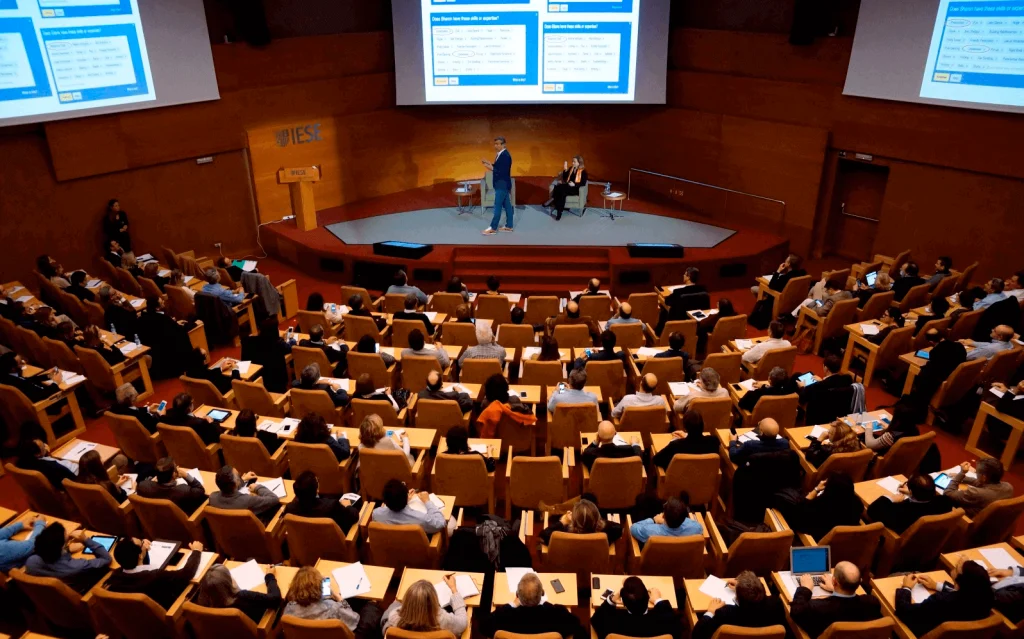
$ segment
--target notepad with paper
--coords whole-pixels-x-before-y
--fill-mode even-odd
[[[886,477],[876,481],[876,484],[892,494],[898,494],[899,487],[902,483],[900,480],[894,477]]]
[[[138,308],[142,306],[145,302],[145,300],[141,299],[134,299],[130,301],[130,303],[134,308]]]
[[[1013,558],[1004,548],[983,548],[978,551],[991,568],[998,569],[1007,569],[1019,567],[1020,563]]]
[[[879,331],[879,327],[877,325],[865,323],[860,323],[860,329],[862,334],[868,336],[877,335]]]
[[[748,350],[752,348],[754,344],[752,340],[748,339],[736,339],[735,342],[736,348],[743,350]]]
[[[158,570],[166,566],[171,556],[181,545],[180,543],[163,541],[152,541],[148,554],[149,562],[139,567],[145,570]]]
[[[271,479],[263,482],[259,482],[259,484],[274,493],[277,497],[282,498],[286,497],[286,492],[282,478],[277,478],[275,479]]]
[[[240,590],[252,590],[265,582],[265,578],[263,570],[255,560],[251,560],[240,565],[230,569],[231,576]]]
[[[475,583],[469,575],[456,575],[455,580],[457,592],[464,598],[466,598],[481,594]],[[444,607],[449,605],[451,601],[451,591],[444,581],[433,584],[437,594],[440,606]]]
[[[343,567],[338,568],[332,571],[331,575],[338,587],[339,592],[342,598],[346,599],[366,594],[370,592],[372,588],[371,582],[361,562],[357,562]]]
[[[79,441],[70,451],[62,456],[67,461],[78,462],[84,454],[93,450],[98,446],[98,444],[90,442]]]
[[[712,598],[716,598],[721,600],[728,605],[734,605],[736,601],[735,596],[735,591],[731,589],[727,586],[725,581],[715,576],[708,576],[698,590],[707,595]]]
[[[810,431],[810,436],[816,439],[820,439],[828,433],[828,429],[822,426],[818,425],[813,427],[811,433]]]
[[[674,397],[688,396],[690,392],[690,385],[686,382],[670,382],[669,385],[670,391]]]
[[[524,576],[528,574],[537,574],[532,568],[526,568],[508,567],[506,570],[506,576],[510,593],[516,595],[519,583]]]
[[[738,383],[739,387],[749,392],[754,390],[754,386],[757,380],[752,379],[748,379]]]

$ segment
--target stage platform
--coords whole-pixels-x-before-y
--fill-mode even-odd
[[[329,231],[345,244],[371,244],[384,241],[398,241],[431,244],[445,244],[491,246],[576,246],[621,247],[633,243],[653,242],[678,244],[687,248],[712,248],[731,236],[736,231],[698,222],[652,214],[589,207],[581,218],[567,210],[559,221],[540,205],[521,205],[514,208],[514,231],[484,237],[481,232],[491,223],[492,211],[476,205],[462,213],[455,207],[426,209],[378,216],[326,225]]]
[[[470,214],[457,216],[451,181],[361,200],[317,212],[319,228],[307,232],[299,230],[292,220],[261,226],[261,243],[267,252],[310,273],[345,284],[356,283],[378,293],[388,286],[393,270],[404,267],[414,282],[429,292],[443,289],[445,281],[456,274],[473,290],[482,290],[489,275],[499,276],[503,289],[528,294],[564,294],[582,288],[589,277],[598,277],[618,295],[650,291],[656,285],[680,284],[685,266],[701,268],[701,282],[715,290],[750,285],[756,276],[773,270],[788,254],[789,240],[758,226],[693,214],[672,203],[625,200],[622,219],[601,218],[600,197],[592,193],[590,206],[582,219],[566,212],[558,223],[539,207],[547,198],[548,177],[517,177],[516,232],[482,236],[492,212],[480,210],[479,203]],[[420,259],[410,260],[374,255],[371,243],[382,240],[402,240],[434,244],[434,251]],[[686,247],[683,259],[630,258],[627,242],[676,242]]]

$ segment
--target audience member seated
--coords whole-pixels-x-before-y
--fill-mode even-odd
[[[34,553],[35,538],[46,528],[46,519],[41,515],[36,515],[24,522],[19,521],[10,524],[0,529],[0,573],[6,573],[12,569],[22,567],[27,559]],[[32,531],[26,540],[15,540],[11,538],[22,532],[26,527],[30,527]]]
[[[232,510],[248,510],[266,523],[270,521],[280,505],[280,499],[273,491],[258,483],[256,473],[250,471],[241,476],[235,469],[230,466],[225,465],[216,474],[216,484],[219,490],[211,494],[209,500],[211,507]],[[249,489],[243,492],[243,486]]]
[[[988,569],[989,578],[995,580],[992,584],[994,599],[994,608],[1014,624],[1019,624],[1024,618],[1024,578],[1024,567],[1018,566],[1004,569]]]
[[[534,573],[526,573],[519,582],[514,602],[500,606],[480,622],[479,630],[485,637],[493,637],[496,632],[503,631],[510,633],[531,635],[554,632],[566,638],[585,639],[586,635],[578,619],[564,606],[556,605],[544,600],[545,592],[540,578]]]
[[[127,488],[134,491],[135,487],[132,478],[124,475],[118,475],[116,482],[111,480],[107,470],[103,466],[99,452],[95,450],[90,450],[82,455],[78,463],[79,467],[76,479],[77,483],[99,485],[121,505],[128,499]]]
[[[464,302],[469,302],[471,297],[467,287],[458,276],[453,275],[446,286],[445,292],[450,293],[455,293],[460,294],[463,298]]]
[[[466,323],[475,324],[476,320],[472,315],[472,306],[467,303],[460,304],[456,307],[454,317],[456,323]]]
[[[274,565],[268,568],[264,578],[266,593],[249,590],[239,590],[228,568],[221,564],[216,564],[209,569],[200,582],[195,601],[197,605],[215,609],[231,608],[240,610],[257,625],[267,610],[276,609],[281,605],[282,599],[281,592],[276,577],[276,571]]]
[[[398,270],[394,277],[395,283],[387,289],[386,294],[401,294],[406,295],[413,294],[420,305],[426,305],[428,301],[428,297],[420,288],[408,284],[408,276],[404,270]]]
[[[124,267],[129,268],[126,264],[125,256],[126,251],[120,243],[115,240],[111,240],[106,243],[107,250],[103,257],[109,263],[116,268]],[[134,260],[130,256],[128,260],[129,264],[135,264]]]
[[[292,383],[293,388],[305,390],[320,390],[326,392],[330,398],[334,406],[339,407],[347,407],[351,401],[346,389],[341,388],[337,382],[328,383],[319,381],[321,378],[321,372],[318,364],[314,362],[307,365],[301,372],[298,380]]]
[[[147,540],[142,540],[131,537],[124,537],[119,540],[113,550],[113,558],[119,564],[105,583],[108,591],[146,595],[166,610],[170,610],[176,600],[189,585],[198,570],[202,556],[203,544],[195,540],[188,545],[189,555],[184,565],[180,568],[168,566],[153,567],[146,564],[151,543]]]
[[[33,555],[26,560],[25,571],[32,576],[57,578],[73,590],[83,593],[93,586],[107,571],[111,562],[111,556],[105,548],[86,534],[83,529],[67,533],[62,523],[55,522],[50,524],[36,536]],[[92,552],[92,558],[73,558],[72,554],[82,546]]]
[[[708,610],[699,619],[692,632],[691,639],[711,639],[720,627],[727,625],[749,628],[764,628],[775,625],[786,626],[785,611],[777,595],[766,593],[764,586],[752,571],[742,571],[733,579],[726,579],[727,586],[735,590],[735,604],[727,605],[720,599],[716,598],[711,600]]]
[[[615,314],[607,321],[606,326],[610,327],[614,325],[642,324],[641,320],[632,317],[632,309],[630,304],[624,301],[619,307]]]
[[[445,437],[447,448],[446,453],[457,455],[478,455],[484,460],[486,469],[489,473],[494,471],[497,463],[493,457],[470,448],[469,439],[469,433],[465,427],[459,425],[453,427],[446,433]]]
[[[931,348],[928,360],[916,377],[911,394],[918,404],[922,406],[927,404],[941,385],[967,357],[966,349],[962,343],[947,339],[949,334],[947,330],[940,330],[932,328],[925,332],[926,339]]]
[[[901,402],[894,407],[890,424],[881,431],[876,432],[872,429],[865,429],[865,445],[879,455],[884,455],[900,438],[921,435],[917,425],[917,410],[911,403]]]
[[[896,302],[901,302],[911,288],[927,283],[924,279],[919,276],[919,268],[916,263],[908,261],[902,265],[900,272],[896,275],[893,287]]]
[[[189,474],[180,472],[171,457],[164,457],[157,462],[155,478],[140,481],[138,485],[137,494],[142,497],[153,499],[164,499],[173,503],[181,509],[187,516],[191,516],[199,506],[205,502],[207,498],[203,484],[198,480]],[[178,483],[179,478],[185,483]]]
[[[679,332],[673,332],[668,336],[669,348],[654,355],[655,359],[679,357],[682,361],[682,365],[685,381],[692,381],[694,374],[691,369],[690,356],[689,352],[683,350],[685,343],[685,336]]]
[[[47,337],[53,339],[57,338],[60,334],[58,327],[62,321],[71,321],[64,315],[56,315],[54,309],[48,306],[39,306],[23,325],[25,327],[34,332],[41,337]]]
[[[1015,386],[1009,388],[1005,385],[997,382],[992,384],[992,389],[1002,392],[1003,396],[999,398],[995,405],[997,411],[1018,419],[1024,419],[1024,379]]]
[[[1005,325],[999,325],[994,328],[990,334],[991,341],[987,342],[980,342],[972,340],[965,340],[970,345],[974,346],[973,350],[966,353],[966,360],[971,361],[981,359],[990,359],[997,354],[1003,351],[1013,349],[1013,345],[1012,340],[1014,335],[1014,331],[1012,327]]]
[[[208,417],[199,417],[191,415],[194,409],[193,398],[189,393],[179,393],[172,401],[171,406],[160,420],[161,423],[178,426],[185,426],[194,429],[206,446],[220,441],[220,428],[218,424]]]
[[[143,276],[153,281],[157,286],[161,292],[164,292],[164,288],[169,281],[167,277],[160,276],[159,273],[161,269],[158,262],[152,261],[151,262],[147,262],[143,268]]]
[[[960,463],[960,472],[950,477],[950,482],[943,494],[951,500],[955,507],[963,508],[967,517],[974,518],[983,509],[994,501],[1013,498],[1013,485],[1002,479],[1004,470],[1001,461],[995,458],[981,458],[976,463],[976,478],[971,479],[966,476],[971,466],[969,462]]]
[[[194,299],[196,291],[188,286],[185,280],[185,275],[178,269],[173,269],[169,278],[168,285],[175,286],[181,288],[190,299]]]
[[[1004,288],[1003,292],[1009,296],[1015,297],[1019,302],[1024,301],[1024,271],[1019,271],[1004,281]]]
[[[61,264],[46,254],[38,256],[36,263],[37,271],[41,274],[53,284],[61,289],[65,289],[69,287],[70,283]]]
[[[765,418],[759,422],[755,430],[758,434],[754,439],[741,443],[737,435],[731,435],[729,447],[729,458],[735,464],[739,465],[753,455],[761,453],[789,450],[788,440],[779,436],[780,426],[774,418]]]
[[[87,279],[87,274],[83,271],[74,271],[70,277],[70,286],[64,291],[73,295],[83,301],[95,301],[95,297],[93,293],[87,289],[84,285]]]
[[[411,452],[409,438],[405,433],[399,434],[396,430],[388,437],[387,430],[381,417],[376,414],[370,414],[363,419],[359,427],[359,449],[392,450],[400,450],[404,452],[409,462],[410,466],[415,463],[415,459]]]
[[[953,263],[951,257],[945,256],[940,256],[937,260],[934,266],[935,271],[931,277],[927,279],[927,283],[929,284],[930,290],[934,290],[941,280],[950,276]]]
[[[378,354],[382,360],[385,367],[391,367],[396,361],[392,354],[379,350],[379,345],[375,342],[373,337],[369,335],[363,335],[357,343],[354,352],[367,354],[374,353]]]
[[[224,269],[235,283],[241,283],[242,272],[246,272],[240,267],[235,265],[231,259],[225,256],[219,256],[215,261],[215,266]]]
[[[320,496],[318,492],[319,488],[318,480],[314,472],[307,469],[296,478],[293,487],[295,497],[293,501],[285,506],[284,514],[308,518],[327,518],[333,520],[343,534],[347,534],[351,527],[359,521],[359,509],[353,506],[351,500]]]
[[[373,383],[371,376],[367,373],[363,373],[357,378],[353,396],[354,399],[361,399],[375,401],[389,401],[397,413],[401,409],[395,398],[387,392],[388,388],[377,389]]]
[[[897,618],[917,636],[922,637],[941,624],[950,621],[975,621],[990,617],[994,601],[994,596],[987,571],[978,562],[966,560],[961,554],[958,564],[951,573],[956,585],[947,582],[937,583],[927,574],[908,574],[903,578],[902,587],[895,592],[895,611]],[[934,593],[921,603],[913,603],[911,590],[918,583]]]
[[[599,278],[591,278],[588,282],[586,289],[572,298],[573,302],[579,303],[581,298],[585,296],[593,296],[606,295],[606,293],[601,291],[601,283]]]
[[[288,602],[284,608],[283,615],[309,620],[337,620],[342,622],[357,639],[372,639],[380,636],[379,625],[381,618],[381,611],[375,603],[355,598],[350,602],[341,597],[337,582],[330,578],[330,596],[323,597],[321,587],[324,578],[315,567],[306,566],[299,569],[293,579],[287,595]],[[360,610],[354,609],[353,604]]]
[[[932,477],[926,474],[915,474],[907,481],[900,485],[898,494],[891,497],[883,496],[875,500],[867,509],[867,516],[872,521],[880,522],[895,533],[901,534],[921,517],[947,513],[955,507],[953,503],[946,495],[937,494]]]
[[[665,502],[662,512],[654,517],[634,522],[630,529],[631,536],[642,546],[652,537],[677,537],[703,534],[703,529],[697,521],[688,517],[689,509],[683,500],[677,497],[671,497]]]
[[[602,458],[618,459],[636,456],[642,458],[643,450],[639,443],[639,438],[634,435],[631,442],[627,443],[617,434],[614,424],[610,421],[605,420],[600,423],[594,439],[581,453],[581,460],[587,469],[591,469],[595,461]],[[616,443],[616,438],[624,443]]]
[[[128,300],[118,291],[114,290],[106,285],[102,285],[99,290],[99,304],[104,308],[104,321],[106,328],[111,328],[111,332],[127,336],[131,336],[137,333],[138,313]]]
[[[491,295],[496,295],[503,294],[499,291],[500,287],[500,279],[494,275],[490,275],[487,280],[486,285],[486,290],[484,294]]]
[[[827,354],[823,360],[823,377],[810,384],[798,383],[799,388],[791,392],[798,392],[802,403],[810,405],[826,400],[829,395],[829,391],[851,387],[854,378],[848,373],[841,373],[842,361],[840,357],[834,354]]]
[[[536,361],[560,361],[561,359],[558,342],[553,336],[543,335],[541,339],[540,351],[530,355],[528,359]]]
[[[339,323],[343,321],[343,316],[340,310],[334,305],[330,305],[325,303],[323,295],[317,291],[309,294],[306,305],[305,310],[313,312],[322,312],[330,323]]]
[[[754,382],[754,389],[747,392],[739,401],[738,405],[741,410],[752,411],[761,398],[767,396],[782,396],[796,393],[798,389],[796,381],[790,378],[784,368],[776,366],[769,373],[768,381]]]
[[[737,314],[732,301],[728,298],[722,297],[717,302],[717,313],[711,313],[699,321],[697,326],[698,344],[696,350],[701,351],[706,347],[707,339],[713,332],[719,321],[723,318],[736,316]]]
[[[533,414],[531,407],[524,404],[518,396],[509,396],[509,385],[507,380],[502,374],[494,374],[485,381],[484,388],[484,399],[481,412],[476,419],[478,433],[481,438],[496,438],[499,423],[504,419],[508,419],[520,426],[533,426],[538,420]]]
[[[424,313],[416,311],[420,302],[416,294],[412,293],[408,293],[405,297],[404,304],[404,310],[394,313],[393,320],[418,320],[422,322],[424,326],[424,335],[432,335],[436,332],[428,316]]]
[[[707,293],[707,288],[703,285],[698,283],[700,278],[700,270],[696,267],[691,266],[684,269],[683,281],[682,285],[672,291],[663,301],[666,307],[670,308],[686,296],[698,293]]]
[[[351,454],[349,441],[343,437],[335,437],[323,416],[312,413],[308,413],[300,422],[297,427],[294,439],[297,443],[312,444],[325,444],[330,448],[337,461],[341,462],[349,458]]]
[[[300,340],[298,346],[306,348],[313,348],[321,350],[326,356],[329,362],[335,365],[332,374],[333,377],[342,378],[347,374],[347,354],[349,350],[348,346],[342,342],[335,342],[334,344],[328,345],[323,337],[324,333],[324,328],[319,324],[315,324],[310,329],[309,338]]]
[[[393,525],[415,524],[421,526],[429,536],[446,528],[446,523],[443,512],[429,498],[429,493],[425,491],[418,492],[414,489],[408,488],[405,483],[397,479],[391,479],[385,485],[383,491],[383,505],[376,508],[372,514],[372,521],[384,524]]]
[[[224,395],[232,390],[232,380],[242,378],[236,360],[226,357],[222,359],[219,366],[211,369],[207,364],[208,355],[204,349],[194,348],[190,353],[185,374],[189,378],[209,381],[215,386],[218,392]]]
[[[781,321],[775,320],[769,324],[769,338],[759,343],[753,345],[753,347],[744,352],[742,356],[743,361],[748,364],[755,364],[759,362],[765,354],[771,351],[787,348],[791,346],[790,342],[784,338],[785,330],[785,326]]]
[[[405,358],[409,356],[432,356],[436,358],[443,369],[447,369],[451,362],[448,354],[439,341],[437,341],[429,348],[426,347],[424,334],[416,328],[408,334],[408,341],[409,347],[401,350],[401,358]]]
[[[578,498],[571,510],[549,524],[539,535],[544,544],[550,544],[552,534],[556,532],[565,532],[575,534],[588,534],[602,531],[608,538],[609,544],[613,544],[622,536],[623,530],[620,524],[604,520],[596,504],[588,499]]]
[[[578,302],[571,301],[566,304],[564,315],[548,318],[545,322],[546,334],[552,335],[555,328],[562,325],[583,325],[587,326],[594,344],[598,343],[601,333],[598,323],[589,316],[581,317]]]
[[[822,318],[830,313],[836,302],[851,299],[852,295],[849,291],[844,290],[844,283],[834,280],[829,280],[825,283],[823,292],[819,297],[815,297],[817,286],[812,288],[811,296],[801,304],[810,309],[817,317]],[[794,343],[798,343],[810,335],[815,328],[814,326],[804,326],[794,338]],[[793,318],[797,317],[800,307],[793,311]]]
[[[771,290],[781,292],[789,281],[807,275],[806,270],[802,268],[802,258],[795,254],[789,254],[784,262],[782,262],[769,280],[769,287]],[[752,292],[756,295],[758,291],[758,286],[752,287]]]
[[[20,357],[12,351],[0,354],[0,370],[3,374],[0,378],[3,384],[11,386],[19,390],[33,403],[41,401],[61,392],[57,383],[61,378],[60,372],[55,369],[46,371],[27,378],[22,375],[22,362]],[[52,383],[46,385],[47,381]]]
[[[231,307],[241,303],[245,299],[245,294],[240,289],[233,291],[220,284],[220,275],[216,269],[211,268],[204,271],[204,278],[207,283],[201,289],[202,293],[211,295],[220,299],[226,304]]]
[[[506,353],[504,348],[495,342],[495,337],[489,326],[482,323],[475,326],[475,331],[478,345],[466,348],[458,361],[460,371],[467,359],[497,359],[504,371]]]
[[[241,359],[262,366],[261,376],[264,386],[269,392],[278,393],[285,393],[289,385],[289,381],[291,376],[285,359],[295,344],[294,337],[289,342],[280,336],[277,317],[268,317],[259,322],[258,335],[242,337]]]
[[[850,425],[844,421],[837,419],[828,426],[828,428],[823,439],[813,438],[809,447],[804,451],[805,457],[810,464],[819,468],[832,454],[851,453],[863,449],[865,446]]]
[[[680,413],[685,412],[691,401],[698,398],[715,398],[728,397],[728,391],[720,385],[720,376],[713,368],[705,367],[699,371],[698,378],[694,384],[690,386],[688,394],[681,397],[677,398],[673,408],[675,412]]]
[[[67,467],[73,464],[69,462],[62,463],[50,456],[50,450],[46,442],[31,435],[23,430],[18,448],[18,454],[15,464],[20,469],[39,472],[45,476],[55,490],[60,491],[64,490],[62,482],[66,479],[77,481],[75,474]]]
[[[869,286],[866,282],[858,282],[855,294],[858,299],[858,307],[862,309],[874,294],[891,291],[893,285],[891,277],[886,273],[878,273],[875,282],[873,286]]]
[[[832,624],[838,622],[867,622],[881,618],[882,614],[880,603],[876,598],[868,594],[860,595],[856,592],[860,584],[861,578],[860,571],[854,563],[842,561],[835,565],[832,573],[823,576],[820,587],[831,595],[825,598],[811,599],[815,580],[808,573],[800,576],[800,585],[794,594],[790,614],[793,621],[813,639],[820,636]]]
[[[151,373],[154,377],[163,378],[179,376],[186,367],[186,358],[192,347],[188,332],[196,325],[187,321],[178,322],[166,313],[166,305],[163,298],[155,297],[147,297],[145,308],[140,314],[137,324],[138,333],[141,343],[151,348],[151,354],[146,356],[149,360],[147,366],[152,364]]]
[[[383,330],[387,324],[387,318],[383,316],[376,316],[368,309],[363,306],[363,300],[361,294],[354,294],[349,297],[347,304],[349,308],[347,315],[351,315],[365,317],[373,319],[376,325],[378,330]]]
[[[454,390],[448,391],[443,390],[443,381],[440,373],[432,370],[428,374],[425,388],[419,391],[418,396],[419,399],[441,400],[449,400],[457,402],[462,413],[466,413],[473,409],[473,398],[467,393]]]
[[[70,321],[62,321],[57,326],[56,335],[52,338],[67,345],[69,349],[73,351],[75,345],[80,345],[82,338],[82,331],[76,327],[74,323]]]
[[[1000,301],[1004,300],[1007,296],[1003,291],[1005,286],[1002,280],[998,278],[993,278],[985,284],[984,289],[985,297],[973,303],[973,309],[978,310],[987,308]]]
[[[269,455],[273,455],[280,447],[284,441],[275,434],[257,428],[257,416],[251,409],[243,409],[236,415],[235,426],[231,434],[238,437],[255,437],[262,443]]]
[[[930,314],[919,314],[915,324],[914,337],[918,334],[929,321],[931,321],[944,318],[950,309],[950,304],[945,297],[937,297],[929,303],[927,308],[931,310]]]
[[[807,534],[818,541],[836,526],[858,526],[863,509],[861,502],[854,490],[854,483],[848,474],[837,473],[820,482],[805,497],[796,489],[786,489],[776,494],[773,506],[780,511],[791,529],[797,532]]]
[[[570,404],[591,403],[599,407],[599,401],[595,394],[584,390],[587,382],[587,374],[585,368],[576,368],[568,375],[568,388],[559,388],[551,393],[547,407],[549,413],[554,413],[557,405],[562,404]]]
[[[649,373],[641,377],[640,381],[640,385],[635,394],[625,395],[614,408],[612,412],[612,417],[616,419],[621,418],[626,408],[631,407],[660,406],[667,409],[666,401],[663,396],[653,394],[658,385],[658,379],[656,375]]]
[[[627,369],[629,356],[622,350],[616,351],[617,335],[610,330],[606,330],[601,333],[600,338],[602,348],[599,350],[586,349],[590,352],[585,353],[585,358],[577,358],[574,365],[576,368],[585,367],[589,361],[613,361],[617,360],[622,363],[624,371]]]
[[[690,455],[717,454],[719,450],[719,440],[715,435],[704,434],[704,423],[703,416],[697,412],[686,412],[682,418],[683,430],[672,432],[672,441],[654,456],[653,463],[666,471],[675,455]]]
[[[648,589],[642,580],[635,576],[629,576],[624,579],[619,593],[610,595],[595,611],[591,620],[591,627],[600,639],[604,639],[609,635],[614,634],[632,637],[654,637],[668,635],[675,639],[680,639],[683,632],[682,625],[668,601],[662,597],[660,590],[656,588]],[[654,606],[649,609],[649,603],[653,598]],[[624,608],[617,608],[620,603]]]
[[[98,327],[94,325],[88,325],[83,332],[83,339],[79,346],[98,352],[109,365],[114,366],[127,360],[127,358],[119,349],[113,348],[104,343],[101,338]]]
[[[449,631],[456,637],[460,637],[468,627],[468,620],[466,606],[462,595],[458,592],[454,574],[445,574],[442,579],[445,585],[450,591],[450,606],[453,612],[449,612],[440,606],[435,587],[430,581],[418,580],[409,586],[402,601],[396,600],[384,611],[382,629],[385,635],[389,628],[393,627],[412,632],[422,632]]]

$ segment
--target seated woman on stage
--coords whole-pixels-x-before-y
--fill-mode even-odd
[[[566,198],[570,195],[579,195],[580,187],[586,185],[588,177],[582,156],[576,154],[572,161],[571,169],[566,161],[563,165],[563,171],[558,177],[558,181],[552,184],[550,191],[552,197],[545,205],[553,205],[556,210],[556,220],[560,220],[565,207]]]

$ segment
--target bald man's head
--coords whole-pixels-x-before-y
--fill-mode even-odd
[[[632,310],[630,303],[622,303],[619,307],[619,316],[624,319],[628,319],[631,318]]]
[[[600,280],[597,278],[592,278],[589,282],[588,287],[589,291],[595,293],[600,290]]]
[[[653,373],[648,373],[643,376],[641,380],[641,387],[644,392],[652,393],[657,387],[658,385],[658,378]]]
[[[1008,342],[1012,339],[1014,332],[1013,328],[1007,325],[998,325],[994,330],[992,335],[997,341]]]
[[[616,434],[616,430],[614,425],[611,421],[605,420],[598,425],[597,437],[601,443],[610,443],[614,438]]]
[[[770,437],[774,437],[778,435],[780,431],[780,427],[777,421],[772,418],[764,418],[758,425],[758,430],[762,436]]]
[[[569,301],[566,306],[566,313],[568,317],[579,317],[579,304],[573,301]]]
[[[521,579],[517,588],[517,597],[522,606],[530,607],[539,605],[544,594],[544,590],[541,581],[535,573],[526,573]]]
[[[847,595],[854,595],[860,583],[861,575],[857,566],[849,561],[840,561],[834,568],[833,572],[835,591],[840,594]]]
[[[431,370],[428,374],[427,379],[427,383],[428,389],[434,391],[440,389],[442,383],[442,379],[440,373],[435,370]]]

